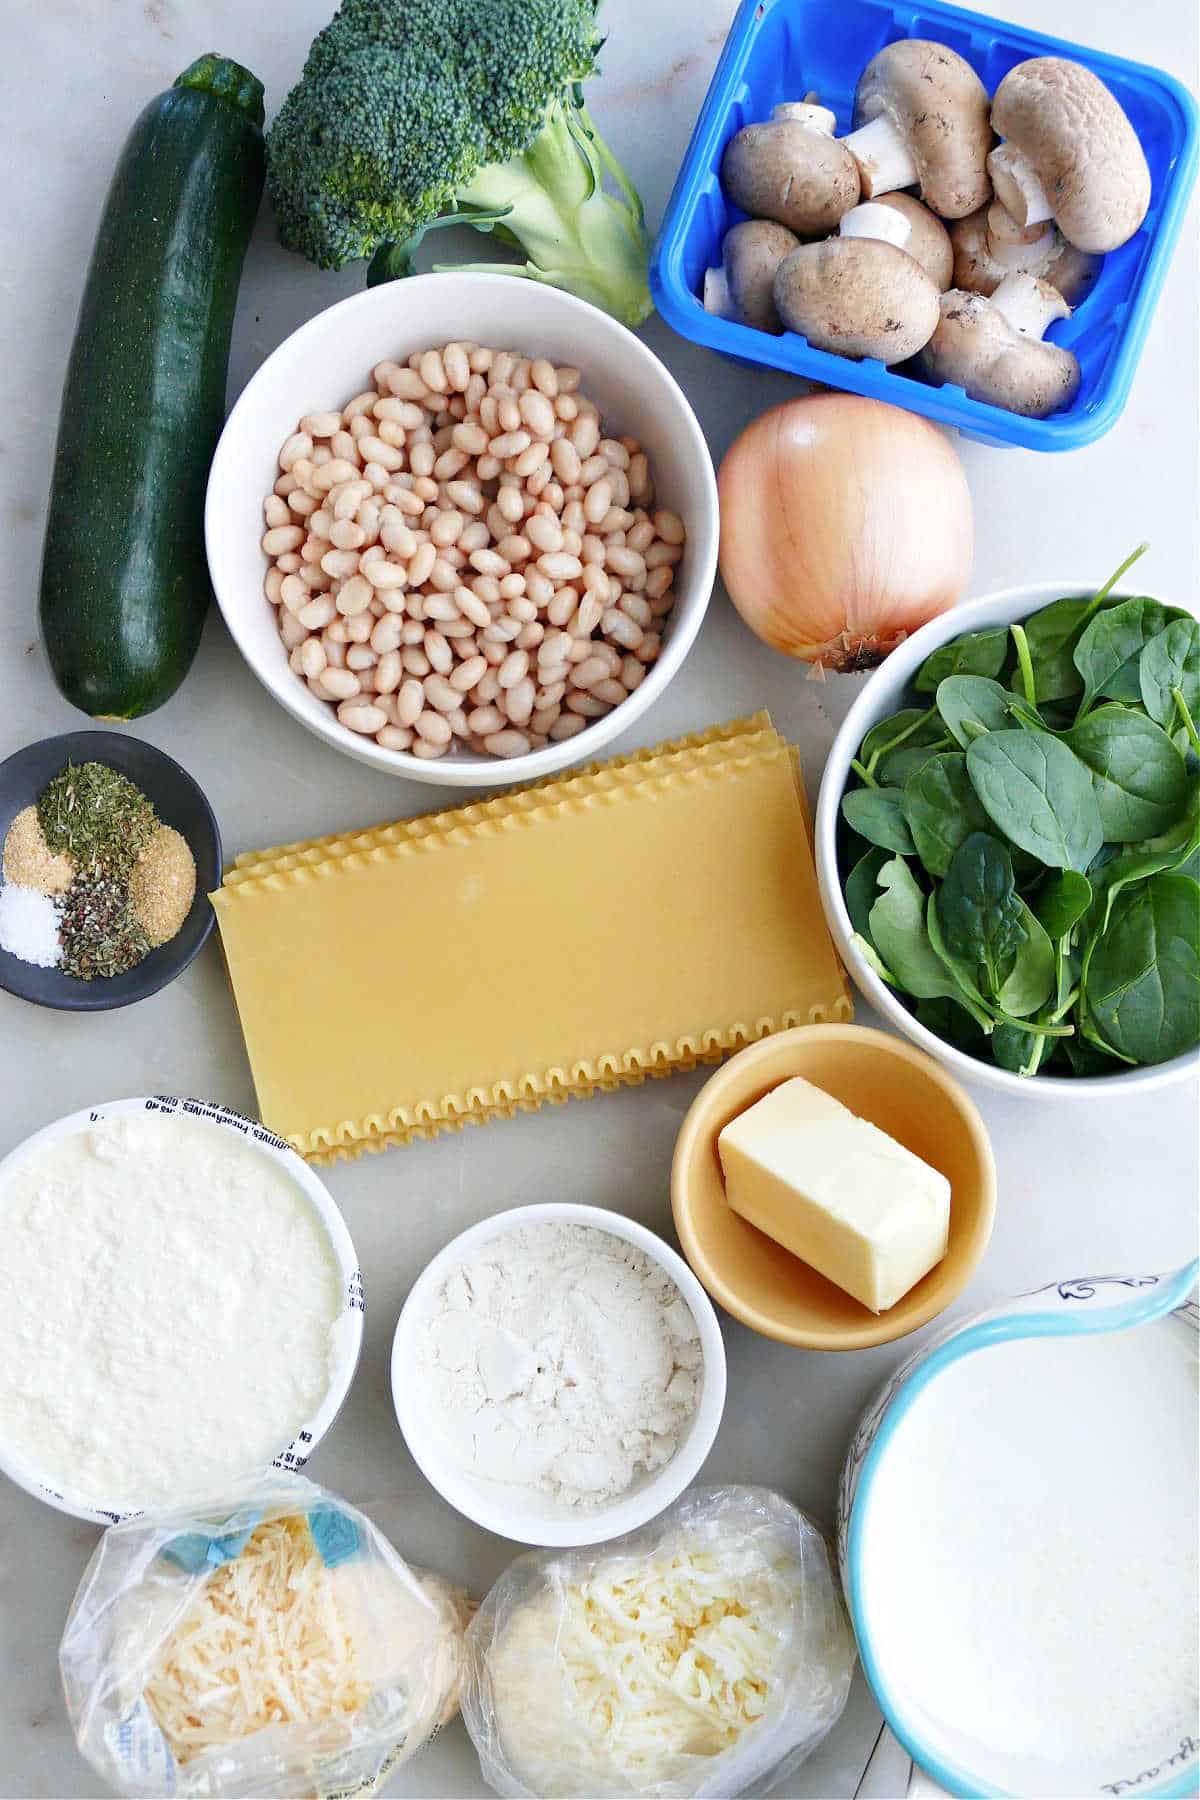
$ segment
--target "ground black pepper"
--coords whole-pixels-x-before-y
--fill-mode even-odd
[[[87,874],[76,877],[64,898],[60,933],[62,949],[61,967],[66,974],[85,980],[121,974],[140,963],[149,952],[151,944],[132,907],[125,881],[105,874]]]

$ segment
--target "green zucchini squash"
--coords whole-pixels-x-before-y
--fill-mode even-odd
[[[146,107],[130,133],[109,191],[86,282],[64,389],[43,557],[40,596],[41,631],[52,670],[64,697],[93,717],[132,718],[161,706],[183,680],[197,649],[210,596],[203,535],[204,498],[209,465],[224,419],[229,347],[241,268],[263,191],[263,85],[240,65],[211,54],[198,60]]]

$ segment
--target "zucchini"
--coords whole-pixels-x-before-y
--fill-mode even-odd
[[[241,268],[261,198],[264,178],[263,85],[240,65],[211,54],[198,60],[145,108],[129,135],[109,191],[88,273],[63,393],[41,574],[40,617],[45,648],[58,686],[69,702],[95,717],[132,718],[161,706],[181,683],[196,653],[210,596],[202,529],[207,472],[224,419],[228,355]]]

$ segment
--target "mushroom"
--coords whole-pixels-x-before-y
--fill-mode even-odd
[[[991,194],[986,162],[993,141],[986,90],[970,64],[948,47],[921,39],[902,39],[886,46],[870,61],[857,87],[854,116],[857,129],[841,141],[858,162],[863,198],[874,199],[891,191],[919,184],[922,201],[942,218],[955,219],[975,211]]]
[[[871,358],[889,365],[908,359],[929,340],[938,322],[938,289],[922,266],[900,246],[910,238],[911,226],[900,212],[874,203],[853,208],[841,221],[839,235],[815,244],[802,245],[779,264],[774,283],[775,304],[782,322],[816,347],[855,360]]]
[[[990,297],[954,288],[941,297],[939,324],[919,356],[922,371],[937,382],[961,386],[970,397],[1025,416],[1042,418],[1073,399],[1079,385],[1080,367],[1071,351],[1040,340],[1050,321],[1069,317],[1071,310],[1057,290],[1035,276],[1019,272],[1007,275]]]
[[[1059,57],[1040,57],[1017,64],[1000,83],[993,100],[992,123],[1004,140],[987,159],[997,197],[1020,226],[1033,226],[1053,219],[1064,238],[1081,251],[1102,254],[1120,247],[1139,229],[1149,207],[1151,179],[1142,148],[1121,106],[1103,83],[1080,64]]]
[[[909,222],[909,236],[899,245],[922,266],[941,293],[951,286],[953,277],[953,248],[950,234],[941,220],[915,197],[901,190],[887,194],[870,203],[893,211]]]
[[[953,286],[990,296],[1005,277],[1014,272],[1032,274],[1052,284],[1072,307],[1086,294],[1097,279],[1102,260],[1079,250],[1067,242],[1054,225],[1042,223],[1022,228],[997,199],[989,206],[953,224],[949,235],[953,250]]]
[[[770,220],[751,219],[732,226],[723,239],[721,265],[706,270],[703,299],[704,311],[776,335],[784,330],[773,301],[773,280],[780,262],[800,245],[797,236],[785,227]]]
[[[721,183],[728,198],[750,217],[773,220],[802,237],[818,237],[834,229],[842,216],[859,198],[859,172],[853,156],[833,135],[834,113],[809,101],[780,104],[769,121],[746,126],[728,143],[722,160]]]

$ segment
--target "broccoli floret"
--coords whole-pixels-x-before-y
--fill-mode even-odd
[[[525,262],[464,265],[523,276],[571,291],[634,325],[648,316],[647,237],[639,198],[586,112],[578,86],[594,71],[601,41],[596,24],[596,0],[348,0],[312,44],[301,80],[287,97],[268,135],[268,183],[282,242],[323,268],[371,257],[371,283],[409,274],[413,250],[431,226],[460,221],[495,235],[524,254]]]

